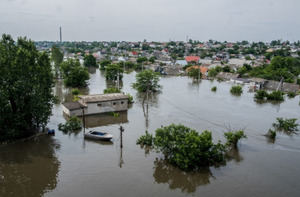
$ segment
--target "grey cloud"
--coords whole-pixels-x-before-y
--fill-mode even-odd
[[[25,35],[35,40],[57,40],[59,26],[63,26],[63,31],[64,39],[69,40],[144,40],[142,39],[164,41],[171,39],[176,40],[184,40],[187,34],[193,39],[204,40],[212,39],[221,40],[244,40],[297,39],[300,34],[300,28],[299,13],[300,1],[296,0],[254,0],[250,1],[232,0],[150,0],[40,0],[6,0],[0,2],[0,22],[2,25],[0,28],[0,33],[9,33],[16,37],[21,35]]]

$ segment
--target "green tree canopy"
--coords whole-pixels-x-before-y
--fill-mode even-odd
[[[51,70],[50,60],[47,54],[38,52],[33,42],[24,38],[19,38],[16,43],[9,35],[3,34],[0,43],[0,107],[0,141],[7,140],[29,136],[34,133],[37,129],[46,125],[49,119],[54,99],[52,92],[53,82],[53,76]]]
[[[88,67],[97,67],[96,59],[93,55],[89,54],[91,55],[86,55],[84,58],[84,65]]]
[[[64,81],[66,86],[75,87],[84,87],[87,85],[87,81],[89,78],[89,74],[87,70],[87,68],[82,67],[80,64],[79,60],[68,59],[68,60],[61,63],[61,68],[63,72]]]
[[[202,74],[200,70],[200,68],[191,68],[190,70],[189,68],[188,76],[194,78],[192,79],[200,80],[202,78]]]
[[[172,124],[172,125],[166,127],[160,128],[155,131],[155,135],[154,144],[164,155],[169,162],[175,165],[184,170],[189,170],[197,168],[201,166],[209,166],[224,161],[225,146],[219,143],[213,144],[211,132],[207,131],[204,131],[200,134],[196,131],[182,125],[176,125]]]
[[[139,92],[157,92],[162,87],[158,84],[159,80],[159,75],[153,71],[151,70],[144,70],[136,75],[136,83],[133,84],[133,88],[134,88]]]
[[[142,63],[148,61],[147,57],[141,57],[137,58],[137,63]]]
[[[300,60],[296,58],[291,57],[287,57],[277,56],[273,58],[272,57],[271,63],[267,65],[263,65],[263,66],[253,68],[249,73],[250,76],[264,78],[266,79],[280,81],[283,76],[285,82],[294,82],[295,78],[300,74]]]
[[[105,70],[106,66],[107,66],[112,63],[111,60],[104,60],[100,62],[100,68],[101,70]]]
[[[105,76],[107,80],[118,80],[118,76],[119,76],[119,80],[122,80],[123,76],[123,73],[124,71],[119,65],[115,64],[109,64],[106,68]]]

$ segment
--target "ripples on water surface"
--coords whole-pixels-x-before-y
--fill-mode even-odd
[[[82,131],[71,133],[63,133],[57,130],[55,138],[44,136],[33,141],[14,144],[0,147],[0,196],[93,196],[224,196],[299,196],[300,192],[299,178],[300,174],[300,136],[288,136],[280,134],[274,143],[270,142],[263,136],[271,126],[277,117],[300,118],[299,96],[279,104],[264,103],[259,105],[253,101],[254,94],[246,92],[248,87],[244,87],[244,92],[241,97],[232,96],[229,92],[231,84],[225,82],[205,81],[194,83],[188,77],[163,77],[160,82],[163,87],[161,94],[150,96],[148,110],[142,107],[142,99],[131,86],[135,79],[135,72],[124,76],[122,90],[133,95],[136,101],[129,110],[118,117],[112,117],[108,115],[100,115],[87,118],[87,127],[110,132],[115,136],[112,143],[99,142],[84,140]],[[231,152],[226,165],[202,169],[198,172],[183,172],[163,161],[161,155],[150,150],[145,150],[136,145],[136,139],[146,131],[153,132],[162,125],[167,125],[172,123],[181,123],[199,131],[206,130],[211,130],[215,140],[223,140],[223,133],[229,129],[245,129],[248,139],[242,141],[238,151]],[[92,70],[89,88],[81,90],[83,94],[91,94],[102,93],[105,88],[112,84],[107,84],[99,70]],[[58,123],[64,122],[61,105],[54,105],[52,116],[48,127],[57,129]],[[69,89],[64,88],[59,81],[54,89],[56,95],[62,100],[72,100]],[[120,149],[119,125],[125,128],[123,136],[123,149]],[[218,86],[217,92],[210,92],[212,86]]]

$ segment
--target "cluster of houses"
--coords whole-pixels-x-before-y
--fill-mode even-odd
[[[203,77],[207,77],[209,70],[218,66],[228,66],[231,70],[236,71],[245,64],[255,67],[270,63],[264,53],[273,53],[277,51],[284,50],[292,57],[299,57],[300,53],[300,42],[293,43],[277,41],[269,43],[250,43],[245,41],[238,43],[210,41],[205,42],[155,42],[82,42],[68,42],[60,43],[61,48],[64,50],[64,59],[77,58],[83,64],[83,59],[86,54],[92,54],[98,62],[108,59],[115,63],[128,61],[136,63],[139,57],[153,58],[155,61],[144,63],[144,66],[166,75],[181,75],[186,73],[185,69],[187,65],[194,65],[190,68],[199,68]],[[219,73],[218,78],[222,79],[235,81],[239,78],[237,74],[227,73]],[[48,42],[36,42],[38,49],[43,50],[49,50],[54,43]],[[244,83],[248,81],[244,79],[239,79],[238,83]],[[70,50],[76,48],[77,52]],[[255,82],[262,86],[261,82]]]

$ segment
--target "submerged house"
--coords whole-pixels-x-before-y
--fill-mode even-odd
[[[63,113],[64,113],[69,116],[82,116],[83,114],[88,115],[105,113],[110,112],[115,112],[126,111],[128,108],[128,96],[122,93],[114,93],[112,94],[99,94],[91,95],[79,96],[79,100],[75,102],[69,102],[63,103]]]

